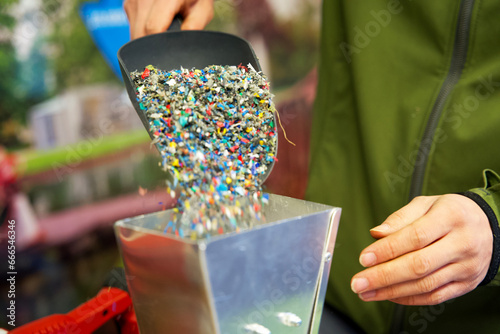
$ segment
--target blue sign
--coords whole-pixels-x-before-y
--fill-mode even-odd
[[[99,2],[88,2],[83,4],[80,8],[80,15],[90,34],[101,53],[116,75],[121,79],[121,74],[117,58],[117,53],[120,47],[130,40],[130,35],[128,19],[124,10],[122,0],[102,0]]]

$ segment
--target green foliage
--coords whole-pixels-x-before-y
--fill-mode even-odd
[[[19,128],[19,124],[25,121],[28,100],[27,102],[19,92],[19,88],[16,81],[17,73],[19,66],[16,58],[16,54],[10,38],[0,39],[0,73],[2,77],[0,81],[0,145],[11,148],[20,146],[21,144],[17,135]],[[0,12],[0,28],[5,35],[11,34],[16,22],[14,17],[9,14],[10,7],[18,1],[14,0],[2,0],[3,2]]]
[[[1,11],[0,12],[0,27],[9,29],[10,30],[14,27],[15,23],[15,19],[10,15]]]
[[[108,65],[103,58],[96,47],[79,15],[79,7],[83,0],[72,0],[70,4],[66,4],[63,6],[72,6],[68,14],[54,22],[53,33],[49,36],[48,41],[57,51],[55,56],[51,60],[52,68],[54,72],[56,80],[56,92],[59,92],[70,87],[109,81],[119,82]],[[57,7],[52,7],[55,13],[60,11]],[[45,0],[46,4],[52,0]]]
[[[301,11],[302,15],[289,22],[284,23],[282,27],[283,31],[287,32],[288,38],[274,41],[273,45],[269,48],[271,64],[273,83],[273,87],[285,87],[293,84],[305,76],[317,63],[317,58],[319,50],[318,34],[317,27],[310,24],[314,14],[314,10],[311,4],[303,3]]]

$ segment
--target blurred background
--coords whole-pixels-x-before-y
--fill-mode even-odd
[[[7,271],[6,218],[16,221],[16,324],[21,325],[50,314],[67,312],[96,294],[106,276],[118,261],[119,257],[112,227],[115,220],[170,208],[174,203],[165,190],[166,175],[158,166],[158,155],[129,101],[119,76],[116,57],[117,48],[129,40],[128,25],[121,0],[84,1],[76,0],[2,0],[0,12],[0,144],[1,276],[0,296],[7,296],[6,275]],[[215,19],[206,29],[232,33],[250,40],[270,81],[282,123],[294,146],[286,142],[280,129],[278,161],[265,185],[266,191],[298,198],[303,197],[307,180],[308,151],[312,106],[316,89],[316,76],[321,0],[215,0]],[[7,328],[7,318],[1,317],[0,327]],[[6,299],[0,298],[0,308],[7,307]]]

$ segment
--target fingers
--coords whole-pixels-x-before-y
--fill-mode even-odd
[[[184,20],[182,24],[181,29],[186,30],[200,30],[204,28],[212,19],[214,14],[213,5],[213,0],[199,0],[187,9],[185,13]]]
[[[181,1],[177,0],[172,1],[166,0],[156,0],[152,5],[148,14],[147,20],[145,23],[145,34],[153,34],[162,32],[167,30],[172,22],[176,14],[179,13],[184,5]]]
[[[481,268],[478,268],[476,259],[468,257],[468,253],[458,254],[455,245],[458,241],[453,238],[446,238],[446,240],[438,242],[422,250],[408,254],[389,262],[365,270],[354,276],[351,284],[354,292],[358,293],[360,298],[365,301],[372,301],[389,300],[410,305],[418,303],[423,304],[435,304],[442,298],[448,299],[462,295],[475,288],[481,281],[483,277]],[[442,291],[442,287],[454,282],[453,289]],[[360,286],[364,290],[359,290]]]
[[[446,285],[452,281],[452,274],[455,269],[453,265],[450,265],[440,269],[431,275],[419,279],[390,286],[383,288],[360,293],[359,296],[363,301],[400,300],[412,296],[422,295],[426,294],[429,297],[433,292],[437,292],[441,287]]]
[[[125,10],[129,19],[131,39],[135,39],[144,36],[146,33],[145,28],[148,20],[150,8],[153,6],[154,0],[141,0],[140,2],[137,0],[127,0],[124,4]]]
[[[135,25],[137,17],[137,7],[138,5],[137,0],[125,0],[123,6],[129,21],[131,35],[131,37],[133,32],[132,30]]]
[[[410,224],[427,213],[427,212],[438,198],[437,196],[430,196],[426,197],[422,196],[414,199],[408,204],[399,210],[390,215],[382,224],[370,230],[370,232],[373,237],[378,239],[400,230],[404,227]]]
[[[415,293],[419,289],[423,289],[428,292],[453,279],[453,275],[446,277],[442,277],[447,271],[439,273],[434,273],[438,270],[458,260],[452,238],[450,238],[439,243],[436,243],[417,252],[413,252],[400,257],[394,260],[367,269],[355,275],[352,280],[351,285],[354,292],[359,294],[368,291],[384,289],[378,293],[378,298],[382,298],[387,299],[401,296],[401,293]],[[418,281],[418,279],[430,276],[433,273],[432,279]],[[399,283],[412,282],[403,288]]]
[[[361,264],[369,268],[355,275],[351,282],[352,288],[364,301],[388,300],[407,305],[432,305],[464,294],[475,288],[485,276],[491,259],[492,249],[492,235],[488,219],[480,207],[468,198],[458,195],[443,195],[428,201],[420,200],[412,202],[416,206],[412,208],[408,206],[397,215],[388,218],[388,226],[394,230],[368,247],[361,253],[360,260]],[[422,216],[418,216],[419,211]]]
[[[433,213],[431,209],[428,214],[423,217],[418,219],[413,223],[394,233],[384,238],[377,241],[363,250],[360,256],[360,262],[364,267],[373,266],[391,260],[410,252],[424,248],[449,233],[452,227],[452,225],[436,223],[440,221],[442,217],[440,212]]]
[[[150,34],[160,33],[167,30],[171,24],[176,14],[180,14],[184,16],[184,21],[181,28],[186,30],[203,29],[210,21],[213,17],[214,12],[213,7],[213,0],[126,0],[124,3],[124,8],[127,14],[130,24],[131,38],[134,39]]]
[[[468,292],[473,288],[466,282],[451,282],[431,292],[427,293],[392,299],[389,300],[393,302],[404,305],[435,305],[440,304],[451,299],[456,298]]]

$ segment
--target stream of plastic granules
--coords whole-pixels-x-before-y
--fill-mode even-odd
[[[266,77],[251,66],[210,66],[203,69],[181,69],[165,72],[149,65],[142,72],[136,71],[131,74],[140,108],[146,115],[153,138],[153,142],[158,148],[162,157],[162,167],[173,175],[173,181],[169,181],[167,190],[174,196],[177,188],[178,196],[177,214],[165,227],[164,232],[197,239],[248,228],[263,221],[262,207],[268,200],[268,195],[263,193],[261,185],[276,158],[277,136],[272,97]]]

